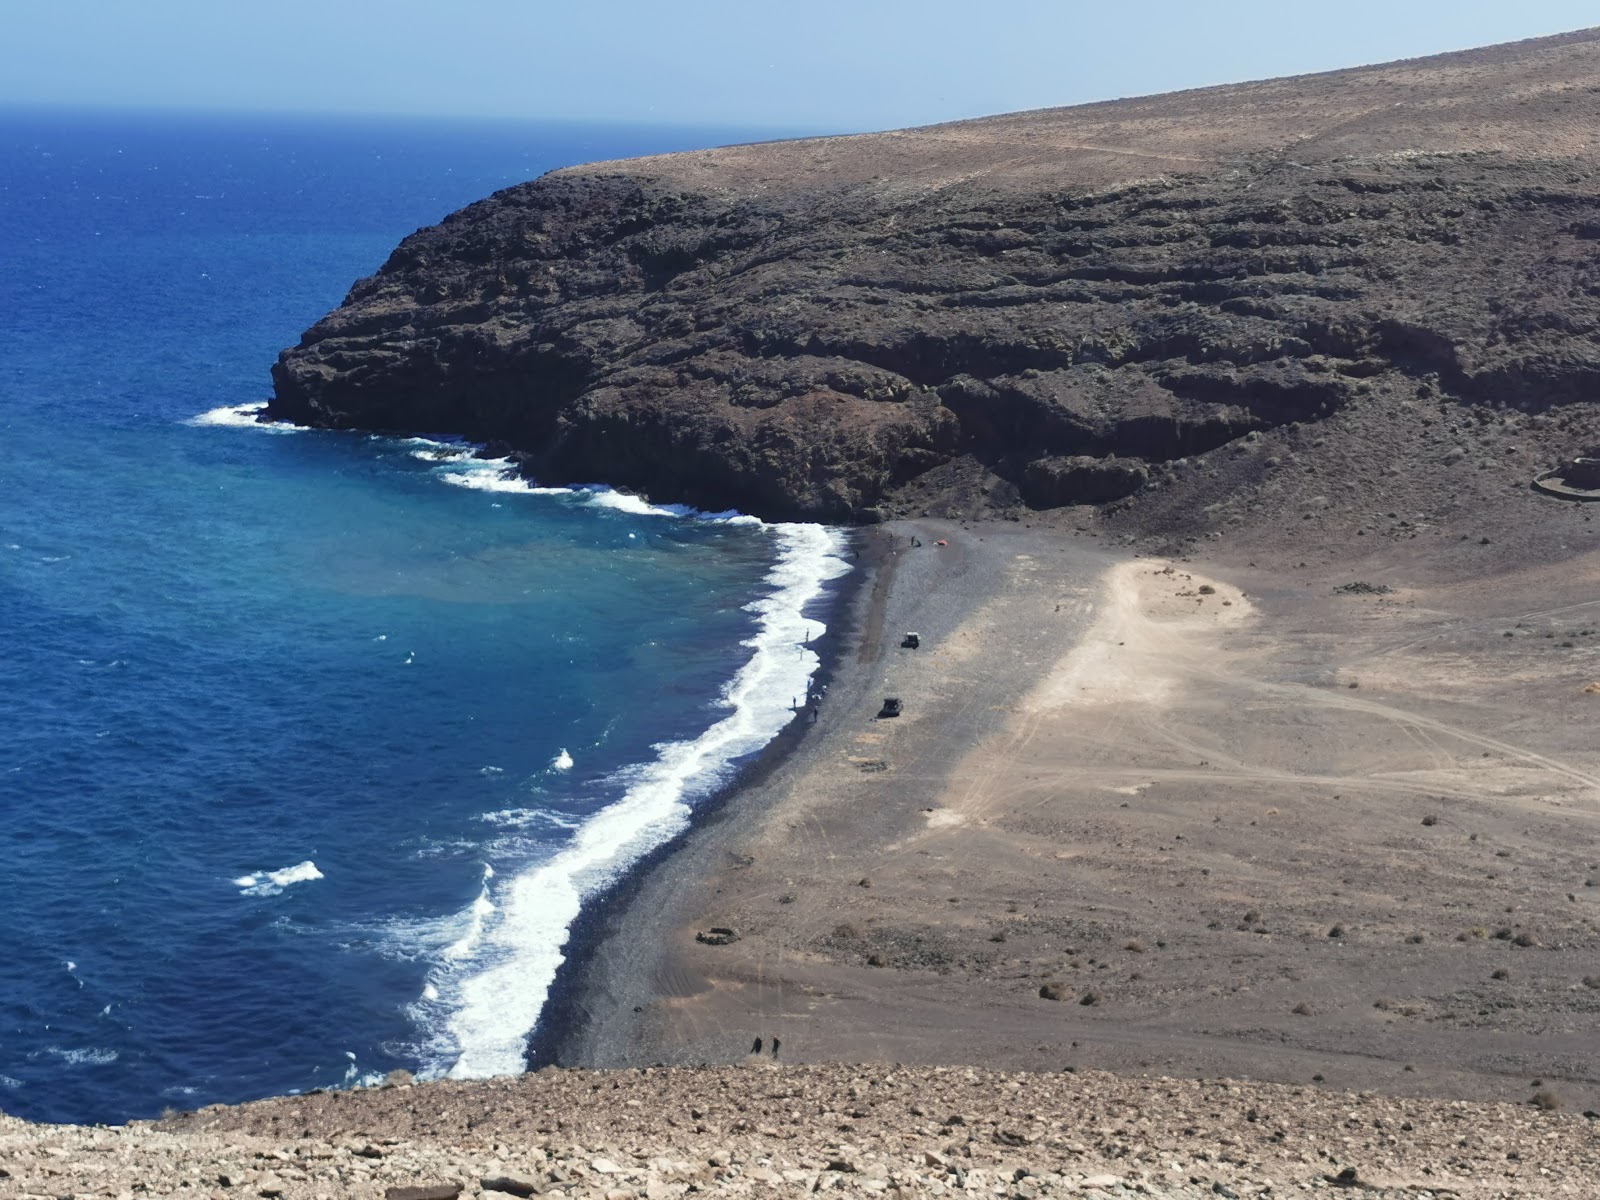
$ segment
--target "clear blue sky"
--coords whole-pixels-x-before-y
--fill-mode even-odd
[[[840,130],[876,129],[1354,65],[1570,30],[1600,21],[1596,5],[1564,0],[923,0],[10,0],[0,5],[0,103],[629,120]]]

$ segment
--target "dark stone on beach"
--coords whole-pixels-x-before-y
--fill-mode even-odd
[[[1064,983],[1051,981],[1046,983],[1040,987],[1039,992],[1040,998],[1053,1001],[1063,1001],[1068,998],[1069,991]]]
[[[739,936],[734,929],[727,927],[711,927],[710,929],[696,933],[695,940],[699,943],[712,946],[724,946],[729,945],[739,940]]]
[[[386,1188],[384,1200],[455,1200],[463,1190],[462,1184],[439,1184],[437,1185],[395,1186]],[[530,1191],[518,1195],[532,1195]]]
[[[480,1190],[500,1192],[520,1197],[529,1197],[537,1194],[541,1186],[538,1182],[511,1176],[494,1176],[480,1179]]]

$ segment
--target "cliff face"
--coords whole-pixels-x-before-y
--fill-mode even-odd
[[[1589,133],[1600,124],[1600,34],[1584,34],[1392,66],[880,135],[755,146],[570,169],[499,193],[413,235],[276,363],[269,416],[322,426],[455,432],[516,450],[524,469],[547,483],[605,481],[667,499],[774,516],[866,521],[893,512],[987,511],[1106,502],[1137,493],[1171,461],[1205,454],[1254,432],[1388,411],[1418,398],[1537,411],[1591,399],[1600,380],[1600,175]]]

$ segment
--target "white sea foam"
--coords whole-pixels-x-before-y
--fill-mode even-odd
[[[477,819],[500,828],[518,830],[541,826],[570,830],[580,828],[581,820],[540,809],[528,808],[512,808],[484,813]]]
[[[240,890],[242,895],[259,896],[269,896],[278,894],[293,884],[324,879],[324,875],[310,859],[298,864],[270,871],[254,872],[236,878],[232,881]]]
[[[404,440],[403,444],[420,445],[420,448],[411,451],[411,457],[423,461],[439,463],[468,461],[473,460],[474,452],[473,447],[459,444],[436,442],[429,439],[412,438]],[[506,460],[495,460],[501,462]]]
[[[684,505],[653,505],[640,496],[601,485],[592,485],[581,489],[587,496],[590,503],[595,506],[608,508],[636,515],[689,517],[696,515],[696,510]]]
[[[0,1085],[9,1089],[19,1089],[24,1086],[23,1082],[10,1076],[0,1075]]]
[[[643,497],[602,484],[551,487],[539,486],[520,474],[510,458],[480,458],[477,444],[415,436],[392,440],[399,445],[411,447],[412,458],[434,464],[436,478],[449,485],[481,491],[546,496],[572,496],[590,504],[635,515],[669,517],[733,524],[762,525],[762,520],[731,510],[710,514],[684,504],[652,504]],[[288,422],[260,422],[257,418],[266,407],[265,402],[215,408],[187,420],[187,425],[247,427],[282,433],[303,431],[309,428]],[[373,434],[371,440],[382,440],[385,435]]]
[[[567,749],[562,748],[559,754],[552,759],[550,765],[551,769],[563,772],[568,771],[574,766],[574,761]]]
[[[257,419],[266,406],[264,402],[249,404],[219,407],[189,418],[184,424],[200,427],[209,426],[246,427],[279,433],[304,431],[307,427],[284,421],[262,422]]]
[[[45,1052],[71,1065],[107,1065],[118,1060],[119,1054],[116,1050],[96,1048],[74,1048],[64,1049],[59,1046],[46,1047]]]
[[[491,882],[496,874],[491,866],[485,864],[480,893],[469,909],[469,923],[462,936],[443,950],[443,957],[448,960],[462,960],[471,957],[481,940],[486,923],[498,911],[489,896]]]
[[[737,762],[760,749],[792,719],[792,698],[805,694],[819,660],[808,645],[825,627],[804,615],[804,608],[821,595],[828,581],[846,573],[841,534],[818,525],[772,525],[780,554],[767,579],[771,591],[747,607],[759,617],[757,633],[745,643],[752,654],[722,693],[723,716],[695,740],[658,745],[656,759],[622,773],[623,796],[584,822],[567,845],[538,865],[485,891],[454,923],[474,938],[472,952],[437,963],[415,1015],[433,1025],[428,1073],[470,1079],[522,1072],[527,1036],[537,1021],[583,901],[618,879],[630,865],[686,828],[694,804],[726,781]],[[485,817],[509,824],[514,809]]]
[[[460,487],[483,491],[527,494],[532,490],[527,480],[521,477],[504,474],[503,468],[490,471],[476,470],[440,472],[439,478],[444,482]],[[547,495],[551,489],[542,489]],[[567,489],[555,489],[564,493]]]

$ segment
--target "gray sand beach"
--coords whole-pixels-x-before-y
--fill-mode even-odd
[[[1593,848],[1600,784],[1585,688],[1600,634],[1583,631],[1600,554],[1462,579],[1395,546],[1355,566],[1334,557],[1308,567],[1278,551],[1212,548],[1206,563],[1116,551],[1072,530],[917,520],[875,530],[880,560],[844,626],[829,694],[796,749],[694,832],[607,914],[607,931],[579,971],[580,1017],[554,1058],[583,1066],[724,1063],[761,1059],[981,1065],[1016,1070],[1089,1066],[1136,1074],[1246,1078],[1410,1094],[1522,1101],[1538,1086],[1557,1086],[1571,1105],[1600,1103],[1600,1064],[1593,1038],[1600,855]],[[1349,589],[1357,569],[1396,583]],[[696,940],[713,927],[735,930],[731,945]],[[905,705],[898,719],[875,715],[891,694]],[[919,650],[899,647],[905,630],[921,634]]]

